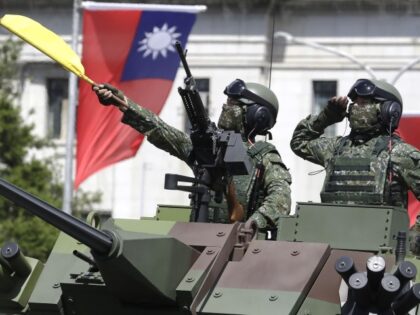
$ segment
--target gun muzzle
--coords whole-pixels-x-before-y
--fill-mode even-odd
[[[9,264],[12,270],[20,277],[25,278],[31,273],[32,269],[30,265],[21,251],[17,243],[8,243],[1,248],[1,255]]]

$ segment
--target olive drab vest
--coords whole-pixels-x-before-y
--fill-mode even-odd
[[[382,204],[407,207],[407,190],[398,182],[398,178],[393,171],[391,183],[389,181],[389,173],[392,169],[390,161],[390,155],[388,150],[389,136],[379,136],[370,150],[355,152],[350,146],[349,136],[341,138],[333,157],[326,168],[326,176],[321,194],[321,201],[325,203],[360,204],[371,204],[380,205]],[[393,136],[392,140],[393,146],[400,141],[399,137]]]
[[[244,206],[245,212],[248,207],[248,203],[255,183],[256,175],[256,164],[262,161],[263,157],[268,153],[277,151],[273,145],[267,142],[261,141],[257,141],[254,145],[249,147],[247,151],[253,162],[253,167],[251,172],[247,175],[234,176],[233,181],[235,185],[238,199],[240,203]],[[262,184],[259,193],[258,191],[257,208],[261,204],[264,197],[264,190]]]
[[[256,164],[261,161],[266,154],[272,152],[278,153],[274,145],[263,141],[258,141],[247,149],[247,154],[251,157],[253,166],[250,174],[233,176],[232,180],[235,186],[238,201],[244,206],[245,213],[247,213],[248,203],[255,183],[256,173]],[[228,218],[227,211],[227,205],[225,201],[221,203],[215,203],[213,199],[209,204],[209,209],[210,217],[210,221],[217,222],[223,222],[222,218]],[[257,208],[261,205],[264,197],[264,185],[261,185],[258,193]],[[231,223],[227,219],[225,223]]]

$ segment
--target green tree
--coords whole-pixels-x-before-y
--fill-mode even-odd
[[[20,114],[20,109],[15,103],[18,93],[16,87],[16,77],[19,72],[18,59],[22,43],[9,39],[1,45],[0,52],[0,177],[8,181],[56,207],[61,207],[63,190],[59,169],[54,161],[53,157],[41,160],[36,158],[32,152],[53,145],[46,140],[40,139],[32,134],[33,125],[25,123]],[[25,254],[45,261],[57,237],[59,231],[0,196],[0,246],[7,241],[17,241]],[[93,194],[80,192],[74,201],[74,209],[92,209],[93,204],[100,201],[100,196],[97,192]]]

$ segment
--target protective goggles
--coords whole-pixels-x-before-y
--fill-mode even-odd
[[[381,100],[386,100],[395,101],[399,103],[399,99],[392,94],[376,86],[374,83],[367,79],[358,79],[355,83],[351,88],[347,96],[353,101],[355,100],[357,96],[362,97],[371,98]]]
[[[253,91],[248,90],[244,81],[240,79],[236,79],[225,88],[224,93],[226,95],[229,97],[239,101],[247,105],[251,105],[256,103],[263,106],[267,107],[270,111],[275,112],[273,105],[261,97],[252,92]]]

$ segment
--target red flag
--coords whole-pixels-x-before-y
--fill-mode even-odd
[[[418,149],[420,149],[420,139],[419,135],[420,127],[420,114],[416,115],[403,115],[401,119],[399,124],[398,131],[401,137],[408,143],[414,146]],[[416,217],[420,211],[420,202],[416,198],[410,190],[409,195],[408,213],[410,222],[410,227],[414,225],[416,221]]]
[[[203,10],[203,6],[176,6],[162,5],[112,4],[85,2],[83,18],[83,48],[82,61],[87,75],[98,82],[107,82],[122,90],[127,96],[137,103],[159,114],[171,89],[179,64],[179,58],[173,44],[178,40],[185,46],[198,11]],[[100,105],[95,94],[86,82],[80,80],[79,93],[79,104],[77,116],[77,147],[75,189],[84,180],[97,171],[112,164],[135,155],[143,140],[143,136],[130,127],[120,123],[122,113],[114,106],[107,107]]]

